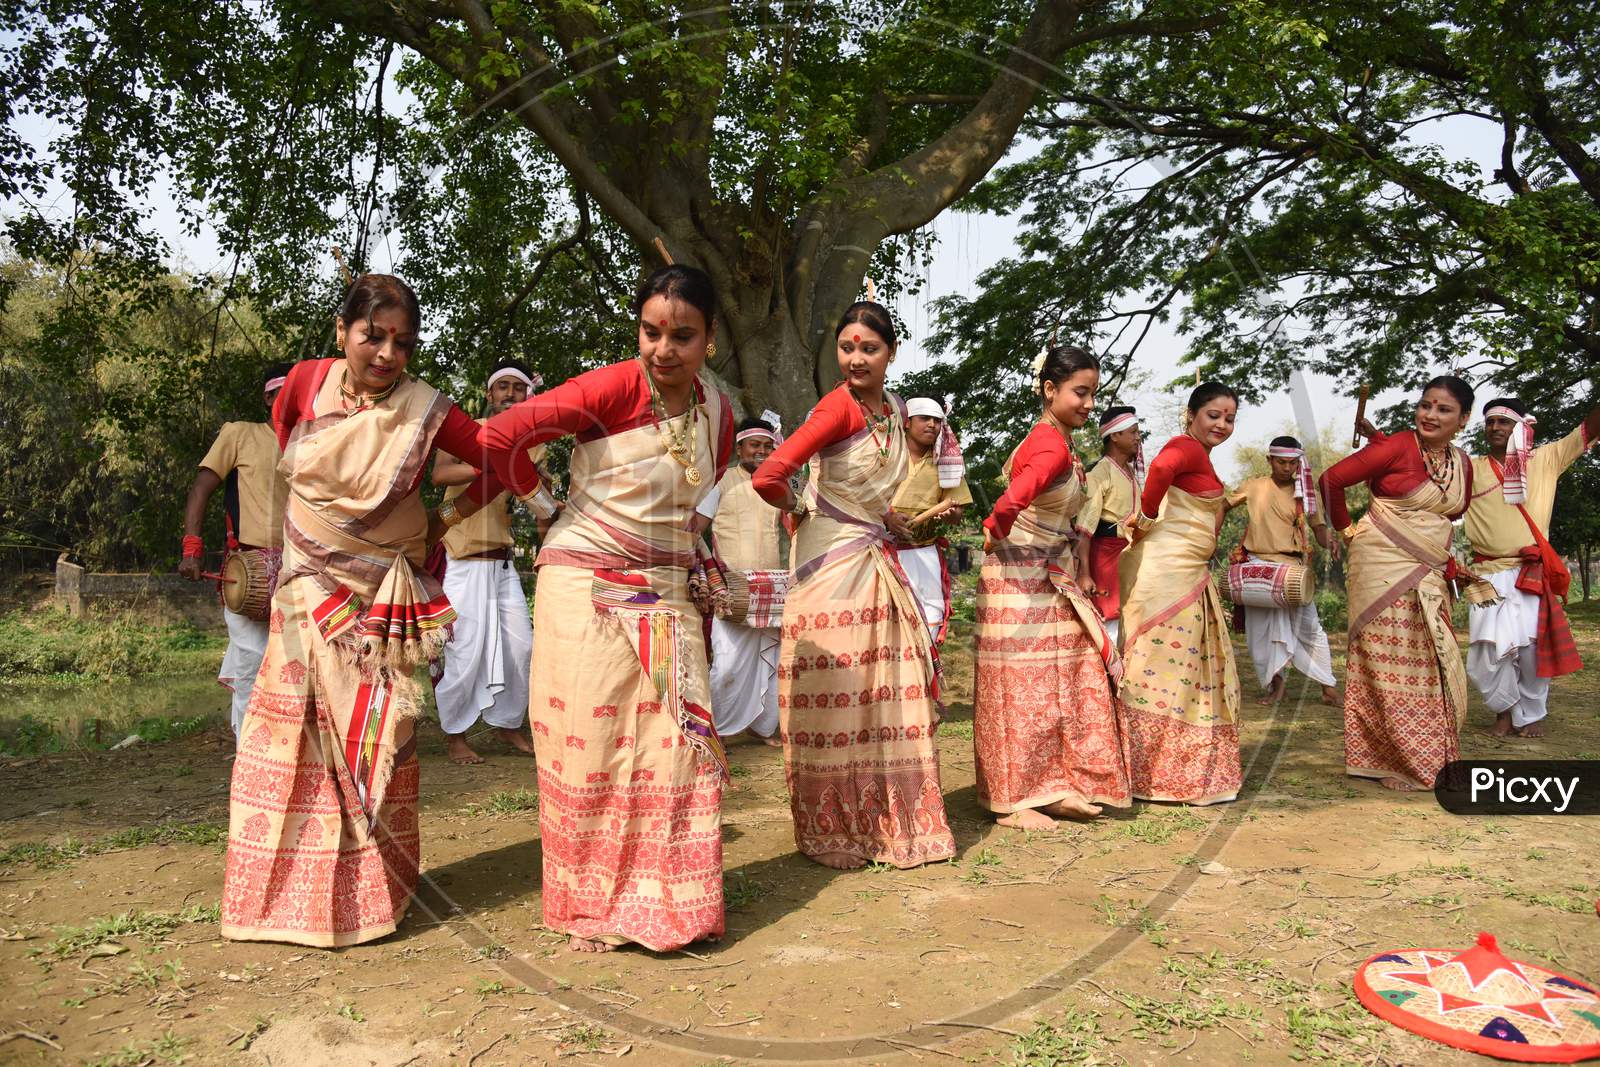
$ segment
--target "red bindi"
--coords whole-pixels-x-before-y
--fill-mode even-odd
[[[667,320],[664,318],[657,321],[660,328],[665,328],[667,325]]]
[[[861,339],[859,334],[855,334],[852,339],[854,343],[860,344]]]

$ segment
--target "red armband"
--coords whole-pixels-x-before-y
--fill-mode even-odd
[[[194,535],[185,535],[182,540],[182,558],[202,558],[204,554],[204,547],[202,538]]]

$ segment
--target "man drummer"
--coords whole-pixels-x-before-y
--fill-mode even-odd
[[[435,699],[450,761],[460,765],[482,764],[485,759],[468,744],[467,733],[480,718],[514,749],[532,756],[535,749],[523,729],[528,710],[532,623],[519,572],[514,564],[510,495],[504,492],[444,534],[446,560],[443,588],[457,615],[451,639],[445,646],[443,672],[435,687]],[[527,399],[543,381],[515,359],[504,359],[491,371],[486,386],[485,420]],[[432,476],[433,484],[446,487],[446,501],[460,495],[479,474],[473,466],[441,450],[436,456]],[[544,447],[532,451],[536,464],[543,459]]]
[[[921,397],[908,400],[906,438],[909,456],[908,470],[891,503],[891,532],[895,535],[897,555],[936,643],[942,643],[950,610],[950,579],[944,558],[949,545],[941,531],[942,525],[955,522],[973,499],[963,475],[965,467],[956,441],[946,424],[946,411],[937,400]]]
[[[1280,435],[1268,447],[1270,475],[1247,480],[1227,496],[1226,508],[1247,507],[1249,518],[1241,547],[1248,560],[1309,566],[1312,562],[1307,527],[1333,559],[1340,557],[1340,541],[1331,535],[1320,512],[1309,462],[1298,439]],[[1260,684],[1266,691],[1260,703],[1270,705],[1281,699],[1286,687],[1286,668],[1291,664],[1321,686],[1323,702],[1335,706],[1341,702],[1333,673],[1330,646],[1313,602],[1294,607],[1249,607],[1244,610],[1247,642]]]
[[[218,488],[223,486],[227,552],[258,551],[269,581],[274,583],[281,559],[284,518],[288,495],[288,484],[278,472],[279,447],[275,431],[269,421],[225,423],[201,462],[187,499],[179,574],[192,581],[202,580],[204,544],[200,533],[209,501]],[[229,639],[217,680],[231,691],[231,722],[237,737],[267,644],[269,624],[222,606]],[[286,363],[275,363],[264,369],[262,382],[264,406],[269,413],[291,367]]]
[[[1135,408],[1121,404],[1108,407],[1099,418],[1099,431],[1103,444],[1103,456],[1088,473],[1085,501],[1074,522],[1079,534],[1075,549],[1078,562],[1079,586],[1087,593],[1104,620],[1113,643],[1117,641],[1120,622],[1120,591],[1117,562],[1129,543],[1121,524],[1131,515],[1143,489],[1145,473],[1141,434]]]
[[[729,570],[747,572],[784,570],[786,553],[780,513],[755,494],[750,477],[777,445],[776,417],[772,423],[751,417],[740,422],[735,434],[737,461],[696,509],[709,523],[716,555]],[[713,620],[711,634],[712,659],[710,680],[714,721],[718,733],[726,737],[747,730],[770,745],[782,745],[777,733],[779,725],[777,673],[781,627],[756,627],[720,617]]]
[[[1534,419],[1519,400],[1499,397],[1485,405],[1484,435],[1489,455],[1473,458],[1473,492],[1463,523],[1474,553],[1473,573],[1493,585],[1499,600],[1470,606],[1467,672],[1496,716],[1492,734],[1542,737],[1551,678],[1582,668],[1562,604],[1571,578],[1564,563],[1547,539],[1559,476],[1600,437],[1600,406],[1564,437],[1534,448]]]

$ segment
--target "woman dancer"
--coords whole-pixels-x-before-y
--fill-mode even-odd
[[[540,795],[544,925],[569,934],[574,951],[605,951],[630,941],[663,952],[722,935],[720,797],[727,764],[711,722],[708,668],[701,611],[691,602],[689,580],[695,562],[694,508],[719,480],[733,451],[733,419],[726,398],[698,378],[714,344],[716,295],[707,275],[679,264],[658,270],[642,282],[632,305],[638,320],[638,358],[590,371],[488,420],[481,438],[497,471],[519,494],[536,491],[539,479],[527,448],[574,434],[567,506],[544,539],[538,558],[530,705]]]
[[[1038,369],[1035,387],[1043,399],[1043,415],[1003,468],[1010,482],[984,525],[986,554],[978,587],[974,732],[978,799],[998,815],[999,824],[1026,829],[1054,829],[1054,817],[1093,817],[1102,805],[1128,806],[1130,797],[1126,747],[1116,714],[1111,678],[1121,669],[1115,648],[1097,611],[1073,579],[1074,520],[1084,501],[1085,472],[1070,448],[1071,433],[1089,419],[1099,379],[1099,360],[1080,347],[1051,347]]]
[[[1235,800],[1241,780],[1238,734],[1239,686],[1226,618],[1209,569],[1225,507],[1224,488],[1211,465],[1210,451],[1233,435],[1238,396],[1226,385],[1210,381],[1197,387],[1189,397],[1185,433],[1170,439],[1152,463],[1133,521],[1132,544],[1119,561],[1124,677],[1119,690],[1120,708],[1128,738],[1133,795],[1139,798],[1201,805]]]
[[[884,390],[885,369],[894,356],[896,334],[888,312],[877,303],[861,302],[848,309],[836,330],[837,357],[844,382],[821,399],[810,416],[758,469],[753,480],[758,495],[799,518],[792,554],[794,577],[785,602],[779,696],[785,763],[798,850],[826,866],[848,870],[875,861],[903,868],[952,857],[955,847],[942,800],[934,729],[937,723],[937,658],[916,600],[894,554],[894,539],[907,537],[906,517],[892,513],[890,504],[907,467],[903,404]],[[813,455],[819,456],[804,494],[797,497],[788,480]]]
[[[1349,634],[1344,705],[1347,774],[1375,778],[1392,790],[1431,788],[1441,767],[1459,756],[1459,732],[1467,707],[1466,675],[1451,618],[1447,581],[1458,573],[1451,551],[1452,521],[1464,513],[1473,493],[1470,457],[1451,442],[1468,422],[1475,394],[1463,379],[1446,375],[1429,381],[1417,405],[1414,429],[1373,443],[1329,468],[1320,480],[1330,522],[1348,541]],[[1373,502],[1359,523],[1351,524],[1344,490],[1362,481],[1369,483]]]
[[[414,292],[396,277],[368,274],[353,283],[335,323],[342,358],[305,361],[293,367],[273,408],[289,492],[281,572],[272,604],[267,648],[241,728],[230,793],[230,831],[221,909],[223,936],[238,940],[271,940],[326,947],[363,943],[394,931],[410,902],[418,874],[418,769],[413,730],[421,699],[413,672],[422,660],[435,658],[454,613],[435,578],[421,570],[426,546],[443,528],[423,510],[417,486],[435,444],[463,457],[477,455],[477,425],[436,390],[404,373],[417,343],[421,317]],[[482,478],[460,499],[480,501],[498,494],[499,483]]]

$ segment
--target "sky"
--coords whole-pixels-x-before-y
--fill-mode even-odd
[[[948,210],[930,224],[937,240],[926,284],[916,296],[900,298],[895,307],[909,331],[899,354],[904,371],[924,369],[933,359],[920,342],[933,331],[932,306],[940,297],[952,294],[977,296],[979,274],[1000,260],[1017,253],[1018,226],[1013,218]],[[1170,324],[1156,323],[1135,364],[1150,384],[1118,399],[1140,408],[1148,440],[1157,444],[1180,429],[1176,419],[1188,389],[1165,389],[1165,385],[1186,371],[1179,364],[1186,345]],[[1295,407],[1288,392],[1280,392],[1240,412],[1234,438],[1216,450],[1213,459],[1220,475],[1229,482],[1240,476],[1238,458],[1240,447],[1264,445],[1271,437],[1288,432],[1306,436],[1305,423],[1290,416]],[[206,228],[191,234],[181,224],[174,206],[178,193],[163,182],[154,201],[153,223],[173,250],[174,268],[202,272],[227,272],[232,262],[219,251],[214,234]],[[1448,157],[1475,164],[1487,179],[1498,165],[1500,146],[1498,126],[1460,117],[1424,124],[1413,132],[1414,139],[1435,142]],[[1337,428],[1336,441],[1353,425],[1356,400],[1340,393],[1339,383],[1326,376],[1311,374],[1298,404],[1303,413],[1308,407],[1319,433],[1329,427]],[[25,117],[17,124],[19,132],[42,151],[57,131],[41,120]],[[387,270],[392,247],[381,241],[374,244],[372,270]],[[52,214],[71,210],[66,195],[57,192],[41,206]],[[1156,175],[1154,168],[1131,171],[1125,180],[1132,184],[1149,183]],[[1373,409],[1399,401],[1401,394],[1382,394],[1369,401]],[[1024,141],[1013,149],[1012,160],[1033,148]],[[0,211],[12,215],[20,205],[6,201]],[[1018,353],[1018,365],[1025,365],[1036,353]]]

